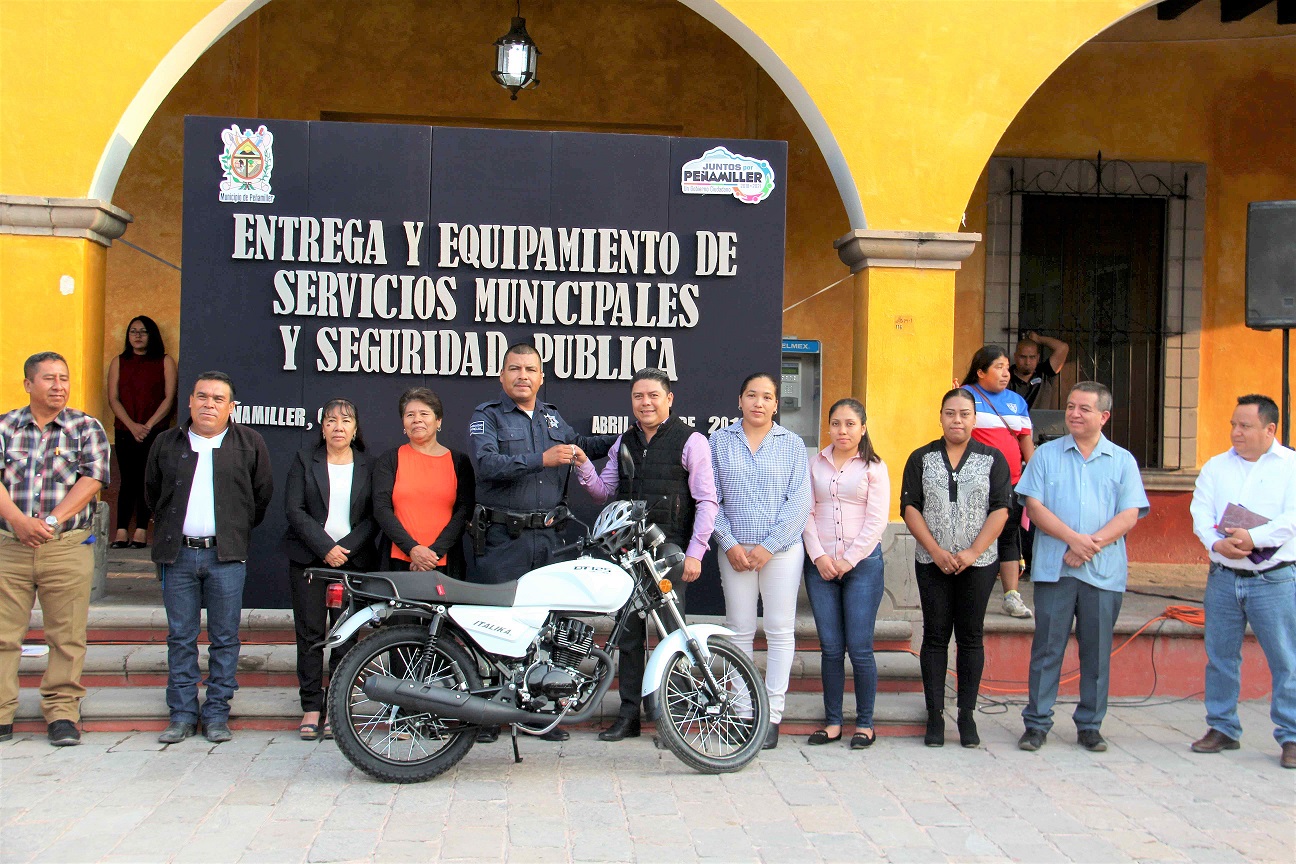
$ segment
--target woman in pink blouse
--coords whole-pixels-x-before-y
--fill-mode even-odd
[[[844,656],[849,653],[854,677],[856,706],[856,730],[850,741],[850,749],[863,749],[874,743],[873,716],[878,676],[873,651],[874,627],[884,588],[881,536],[886,526],[891,493],[887,468],[875,452],[867,433],[865,407],[856,399],[845,398],[832,405],[829,416],[831,444],[809,462],[814,504],[803,537],[808,560],[804,576],[821,644],[821,669],[826,727],[811,734],[808,743],[817,746],[841,739],[843,726]]]

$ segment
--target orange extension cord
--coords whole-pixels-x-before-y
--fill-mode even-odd
[[[1205,627],[1205,609],[1191,606],[1171,605],[1160,615],[1149,620],[1112,651],[1111,656],[1117,655],[1150,626],[1163,620],[1178,620],[1195,627]],[[1015,695],[1029,693],[1027,688],[1000,688],[987,685],[983,683],[979,689],[995,693]],[[1076,680],[1081,676],[1079,671],[1063,676],[1058,684],[1066,684]],[[909,653],[919,657],[918,652],[909,649]],[[947,675],[955,677],[954,671],[948,670]]]

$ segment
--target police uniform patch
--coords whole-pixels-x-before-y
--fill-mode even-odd
[[[480,435],[485,433],[485,424],[484,420],[475,420],[470,423],[469,430],[469,435]]]

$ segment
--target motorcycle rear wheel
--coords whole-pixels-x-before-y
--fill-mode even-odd
[[[711,654],[710,667],[714,678],[729,698],[723,706],[714,706],[705,676],[687,653],[675,655],[666,673],[660,693],[660,711],[657,721],[658,734],[664,744],[682,761],[698,772],[711,774],[734,772],[742,769],[758,755],[764,743],[769,721],[768,697],[762,677],[750,658],[727,638],[712,635],[707,642]]]
[[[337,745],[347,760],[365,773],[384,782],[425,782],[456,765],[475,744],[476,726],[378,702],[367,696],[362,689],[366,679],[374,674],[440,684],[451,689],[475,689],[481,687],[475,664],[461,647],[447,638],[438,639],[425,672],[419,676],[417,669],[429,638],[425,626],[395,626],[380,629],[351,648],[333,678],[329,695],[329,713]]]

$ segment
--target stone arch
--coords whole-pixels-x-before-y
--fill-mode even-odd
[[[267,4],[271,0],[225,0],[208,14],[175,44],[153,71],[132,100],[120,119],[101,156],[92,179],[89,198],[110,201],[131,152],[144,129],[168,93],[199,57],[236,26]],[[860,195],[844,154],[826,119],[795,74],[759,35],[717,0],[679,0],[682,4],[715,26],[746,51],[782,90],[812,134],[829,167],[853,229],[864,229],[867,225]]]

